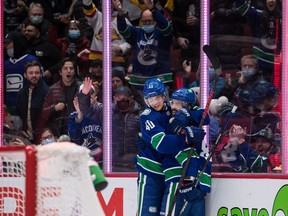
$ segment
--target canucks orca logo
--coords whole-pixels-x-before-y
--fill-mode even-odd
[[[158,53],[153,50],[152,50],[147,46],[145,46],[144,49],[139,52],[137,58],[139,62],[143,65],[148,65],[146,66],[154,65],[158,62],[156,60]]]
[[[266,48],[270,50],[274,50],[276,47],[275,39],[268,37],[262,37],[261,40],[262,45]]]
[[[91,155],[94,156],[102,152],[102,149],[100,148],[102,144],[102,140],[101,140],[96,137],[94,137],[92,133],[89,133],[87,139],[84,139],[83,146],[87,148],[91,151]]]

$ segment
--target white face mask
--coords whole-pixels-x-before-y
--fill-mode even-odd
[[[7,55],[11,58],[15,57],[14,56],[14,48],[9,48],[11,49],[7,49]]]
[[[148,34],[153,32],[155,28],[155,27],[154,23],[153,25],[143,25],[142,28],[147,34],[148,32]]]
[[[253,69],[244,69],[246,70],[242,70],[242,75],[243,73],[244,77],[249,78],[250,77],[255,73]]]
[[[79,38],[81,33],[80,34],[80,30],[69,30],[68,33],[69,38],[74,39],[75,39]]]
[[[31,23],[36,24],[34,25],[39,25],[43,20],[43,16],[31,16],[30,19]]]
[[[48,139],[44,139],[42,142],[43,145],[46,145],[57,141],[53,138],[46,138]]]

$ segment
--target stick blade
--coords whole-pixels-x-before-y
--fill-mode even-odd
[[[217,56],[214,51],[210,46],[211,45],[204,45],[203,48],[204,53],[206,54],[213,67],[215,71],[219,71],[219,69],[221,73],[222,68],[221,70],[221,65]]]

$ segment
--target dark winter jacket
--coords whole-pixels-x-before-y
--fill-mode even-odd
[[[61,80],[51,86],[50,85],[49,91],[45,99],[44,105],[43,107],[42,116],[43,126],[46,127],[51,127],[59,133],[59,135],[63,134],[67,134],[68,124],[68,118],[69,114],[76,110],[75,109],[73,103],[74,98],[78,92],[79,90],[79,86],[82,84],[75,79],[73,83],[69,86],[65,86]],[[61,111],[56,111],[55,108],[55,104],[62,102],[65,104],[65,108]]]
[[[30,113],[33,132],[33,136],[34,138],[33,143],[37,144],[38,143],[37,138],[38,133],[39,135],[39,118],[41,114],[42,109],[44,100],[49,88],[45,81],[42,79],[40,79],[38,85],[33,89],[31,98],[31,102]],[[16,115],[18,115],[21,119],[23,124],[22,129],[23,131],[27,131],[28,127],[27,122],[28,107],[29,91],[29,85],[27,85],[19,91],[18,96],[16,107]]]
[[[123,113],[119,112],[116,106],[113,107],[112,122],[112,128],[113,126],[112,135],[112,154],[113,166],[112,168],[113,172],[127,172],[136,171],[132,158],[137,155],[137,149],[135,145],[135,142],[139,132],[140,132],[140,126],[139,117],[142,110],[139,104],[135,100],[131,106],[130,112]],[[103,117],[103,110],[101,107],[91,104],[90,103],[90,96],[80,93],[78,97],[80,109],[86,117],[95,119]]]

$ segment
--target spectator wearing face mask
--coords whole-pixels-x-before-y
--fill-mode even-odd
[[[113,171],[117,172],[128,171],[137,171],[132,161],[137,152],[135,144],[135,141],[140,131],[140,126],[139,117],[142,111],[141,106],[135,101],[132,93],[130,89],[126,86],[122,86],[115,90],[114,99],[114,105],[112,119],[113,129],[112,138],[113,142],[112,147],[113,164],[112,167]]]
[[[44,128],[42,133],[41,135],[40,144],[44,145],[52,143],[57,141],[57,137],[56,133],[51,129],[53,128],[46,127],[48,128]]]
[[[142,12],[141,21],[142,27],[132,26],[124,20],[127,13],[123,8],[120,0],[112,0],[114,7],[118,11],[117,22],[118,29],[121,34],[132,47],[134,55],[132,57],[133,68],[130,76],[129,83],[136,88],[142,93],[145,81],[153,77],[160,78],[165,84],[167,83],[171,84],[173,80],[170,68],[170,51],[173,35],[172,25],[150,0],[144,0],[143,2],[148,9]]]
[[[31,2],[29,6],[28,16],[18,27],[18,29],[24,33],[25,28],[26,24],[31,22],[33,24],[38,26],[40,30],[41,34],[44,39],[47,39],[48,37],[48,31],[49,31],[51,26],[51,22],[44,17],[44,9],[42,5],[43,4],[32,2]]]
[[[226,74],[225,77],[225,82],[226,80],[225,86],[222,90],[220,94],[227,97],[228,98],[230,102],[236,102],[239,98],[239,93],[244,89],[248,90],[249,89],[254,86],[255,82],[263,79],[261,72],[259,70],[258,62],[257,58],[253,55],[246,55],[241,58],[241,70],[237,72],[236,71],[236,76],[232,76],[231,74]]]
[[[209,79],[209,89],[214,91],[213,99],[218,98],[221,96],[220,93],[223,88],[224,88],[225,84],[225,80],[219,74],[218,76],[210,63],[207,73],[208,71]],[[200,87],[200,84],[201,68],[199,63],[198,68],[196,74],[196,78],[189,86],[189,88]],[[183,64],[183,68],[186,73],[190,73],[191,71],[191,61],[184,60]],[[216,86],[215,90],[213,89],[215,84],[216,81]],[[219,77],[216,77],[217,76]]]
[[[135,144],[136,139],[140,130],[140,126],[139,117],[142,111],[141,107],[134,99],[131,91],[127,86],[122,86],[115,91],[114,98],[112,120],[112,157],[113,161],[112,166],[112,172],[131,172],[136,171],[132,158],[137,154],[137,150]],[[90,101],[90,92],[92,88],[92,82],[91,78],[87,77],[84,81],[84,86],[81,92],[78,96],[80,110],[87,118],[94,119],[103,118],[103,108],[99,109],[99,106],[97,106]]]
[[[82,78],[84,78],[89,68],[89,56],[91,43],[90,42],[86,36],[83,31],[83,27],[78,20],[71,20],[68,25],[65,32],[65,36],[63,37],[57,37],[58,27],[57,25],[54,25],[49,33],[49,41],[57,46],[60,51],[62,57],[68,57],[75,61],[79,68],[79,73]]]
[[[268,81],[273,82],[274,80],[274,76],[279,76],[279,72],[275,68],[280,68],[281,60],[280,54],[282,51],[282,10],[281,6],[283,1],[277,0],[268,0],[262,1],[265,5],[262,11],[250,5],[250,1],[242,0],[236,0],[235,3],[236,3],[237,11],[241,15],[246,18],[251,29],[252,36],[256,38],[257,43],[254,43],[251,51],[257,58],[259,62],[259,67],[263,74],[264,79]]]

